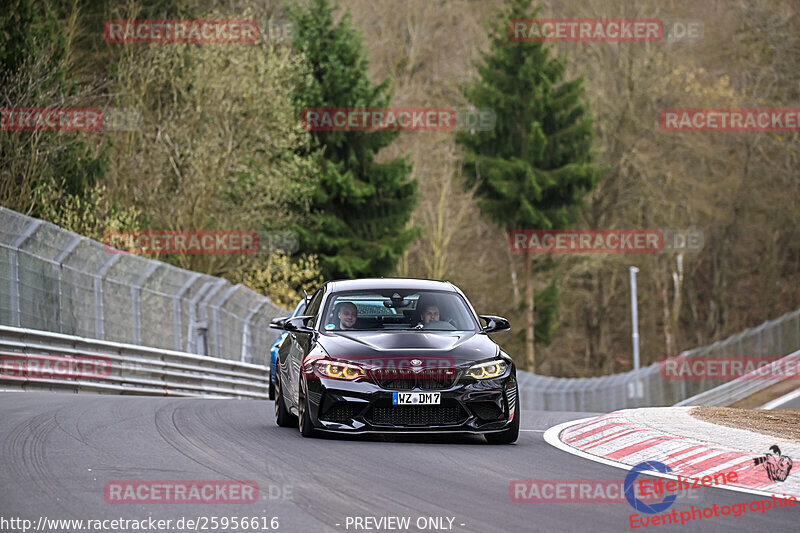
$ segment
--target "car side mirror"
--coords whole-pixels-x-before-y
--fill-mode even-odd
[[[270,323],[269,328],[274,329],[284,330],[285,328],[285,323],[288,318],[289,317],[277,317],[272,319]]]
[[[510,324],[508,320],[502,317],[489,315],[480,315],[480,318],[486,321],[487,325],[481,329],[483,333],[497,332],[510,330]]]
[[[314,330],[307,325],[308,321],[314,318],[313,316],[299,316],[290,318],[285,321],[283,329],[287,331],[298,333],[305,333],[309,334],[314,333]]]

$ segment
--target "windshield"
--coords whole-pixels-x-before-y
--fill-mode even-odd
[[[462,297],[452,292],[430,291],[387,290],[385,291],[357,291],[338,293],[329,298],[323,317],[323,329],[327,331],[370,330],[454,331],[475,331],[478,327],[470,309]]]

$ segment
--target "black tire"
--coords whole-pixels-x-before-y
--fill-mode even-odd
[[[275,400],[275,387],[274,382],[272,377],[270,378],[269,389],[269,399],[271,400]]]
[[[509,427],[501,432],[484,434],[488,444],[510,444],[515,442],[518,440],[520,424],[520,413],[519,404],[515,408],[514,419]]]
[[[275,416],[277,425],[281,427],[296,427],[298,423],[297,417],[291,414],[287,408],[278,377],[276,375],[275,390],[275,398],[274,402],[275,406]]]
[[[301,434],[304,438],[312,438],[317,437],[318,433],[313,426],[310,418],[308,402],[303,384],[303,381],[301,377],[299,389],[300,391],[298,398],[298,409],[299,413],[298,420],[299,429]]]

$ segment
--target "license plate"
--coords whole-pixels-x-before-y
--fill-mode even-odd
[[[398,392],[393,392],[393,405],[439,405],[441,400],[441,392],[423,393],[418,393],[414,392],[410,393]]]

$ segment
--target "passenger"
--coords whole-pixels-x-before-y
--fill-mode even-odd
[[[357,306],[351,302],[345,302],[340,307],[337,314],[337,317],[339,321],[339,329],[344,330],[351,330],[355,329],[355,325],[358,317],[358,313]]]

